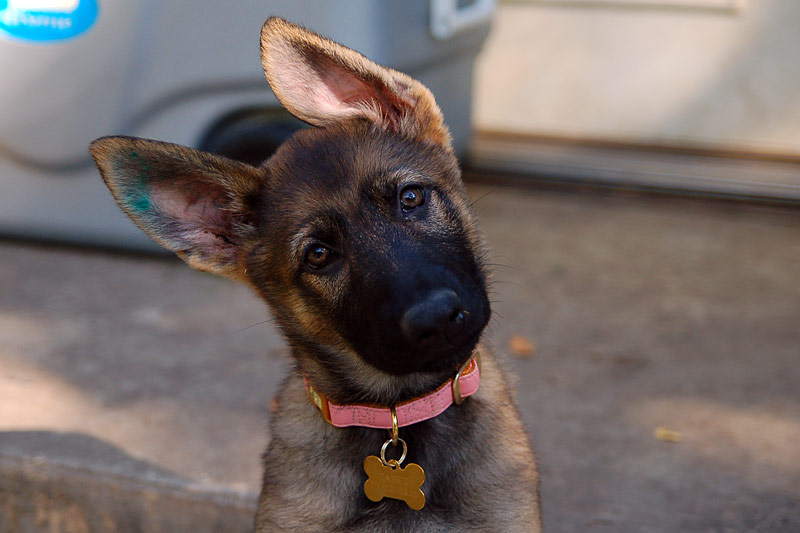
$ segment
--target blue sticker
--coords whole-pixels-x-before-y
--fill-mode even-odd
[[[98,16],[98,7],[97,0],[0,0],[0,36],[5,36],[24,41],[33,42],[56,42],[73,38],[83,33],[93,26]]]

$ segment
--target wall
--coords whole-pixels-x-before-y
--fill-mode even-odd
[[[475,119],[476,128],[568,137],[730,149],[799,155],[800,151],[800,2],[794,0],[682,1],[691,7],[670,7],[666,1],[533,1],[501,4],[496,21],[477,68]]]

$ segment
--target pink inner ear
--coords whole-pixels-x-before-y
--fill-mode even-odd
[[[310,97],[316,104],[316,108],[315,113],[324,116],[329,116],[342,117],[353,113],[352,107],[344,105],[335,97],[333,92],[324,84],[319,84],[310,88]]]
[[[286,74],[280,77],[284,93],[291,105],[303,114],[321,121],[320,125],[329,122],[360,116],[378,123],[388,118],[392,123],[396,123],[400,109],[409,103],[391,92],[378,78],[364,79],[324,55],[307,52],[302,60],[297,59],[292,52],[281,58],[281,71]]]
[[[329,97],[339,103],[340,107],[351,107],[355,104],[363,104],[371,101],[377,99],[376,90],[349,73],[337,67],[331,67],[325,72],[325,76],[320,80],[327,90]]]
[[[234,252],[233,215],[226,209],[231,201],[219,187],[196,181],[178,181],[176,182],[155,184],[151,190],[150,203],[163,216],[174,220],[179,223],[168,230],[174,232],[171,237],[192,245],[197,253],[206,257],[222,254],[228,256]]]
[[[194,225],[223,230],[230,227],[231,219],[229,212],[224,209],[229,205],[229,200],[220,188],[199,182],[180,182],[173,187],[156,184],[151,190],[151,202],[162,214],[179,221]]]
[[[311,75],[291,79],[289,89],[292,93],[302,95],[295,100],[312,114],[324,119],[340,119],[350,116],[362,114],[367,106],[378,100],[376,92],[373,88],[338,67],[332,67],[322,72],[313,71]]]

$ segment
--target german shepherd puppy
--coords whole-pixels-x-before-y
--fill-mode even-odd
[[[289,345],[295,365],[277,395],[256,521],[256,531],[428,532],[433,531],[541,531],[536,463],[504,373],[489,353],[483,353],[480,388],[473,396],[432,418],[399,429],[399,435],[407,446],[409,460],[425,469],[424,508],[415,511],[402,500],[386,498],[374,503],[365,494],[365,458],[377,454],[387,439],[386,430],[363,427],[333,427],[311,401],[307,384],[319,395],[343,407],[355,404],[392,407],[438,390],[471,358],[490,316],[484,250],[442,115],[430,91],[415,79],[376,64],[356,52],[279,18],[266,21],[261,36],[263,68],[276,96],[291,113],[316,127],[298,132],[259,168],[176,145],[134,138],[108,137],[93,141],[90,150],[114,199],[140,228],[193,267],[248,284],[268,303]]]

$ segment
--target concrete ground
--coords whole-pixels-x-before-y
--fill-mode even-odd
[[[518,375],[518,402],[539,456],[545,526],[551,532],[800,531],[800,211],[661,198],[594,195],[473,185],[470,189],[493,252],[495,314],[488,337]],[[245,531],[249,528],[260,475],[259,456],[266,443],[270,399],[288,364],[283,346],[262,304],[242,286],[192,271],[176,260],[7,242],[0,244],[0,531]],[[530,358],[512,355],[508,343],[515,334],[534,342],[536,352]]]

